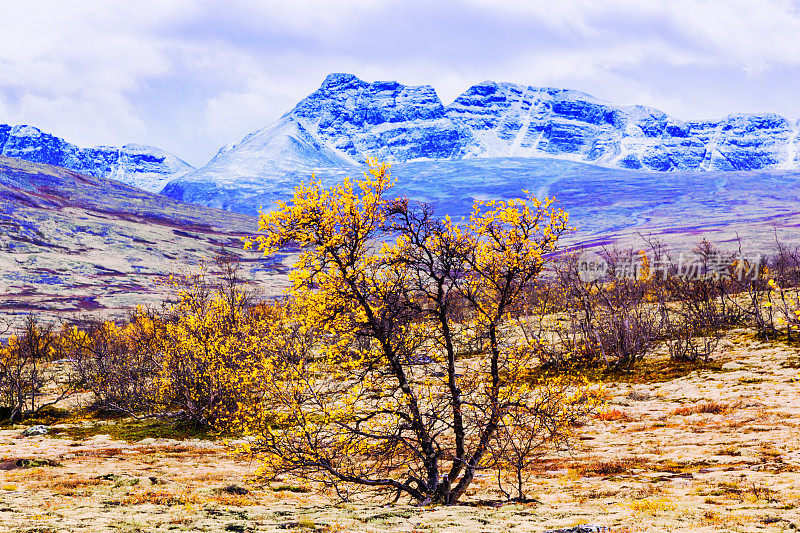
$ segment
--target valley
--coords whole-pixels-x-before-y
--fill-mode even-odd
[[[499,495],[492,471],[481,472],[463,505],[423,506],[375,500],[342,502],[331,489],[290,479],[266,479],[258,475],[259,462],[237,452],[239,441],[220,439],[174,427],[169,422],[72,418],[48,420],[49,434],[25,437],[20,434],[32,424],[0,428],[0,519],[9,532],[62,531],[92,533],[104,531],[237,531],[260,532],[301,531],[350,532],[537,532],[586,524],[621,533],[653,531],[698,532],[728,531],[745,532],[795,531],[800,525],[800,461],[797,432],[800,420],[796,347],[758,341],[745,329],[727,334],[711,366],[678,375],[608,382],[609,403],[576,432],[574,446],[568,451],[555,451],[539,458],[531,477],[531,502],[507,502]],[[31,467],[14,467],[17,459],[28,459]]]

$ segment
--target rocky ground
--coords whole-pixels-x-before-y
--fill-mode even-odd
[[[404,504],[346,503],[294,480],[268,484],[257,478],[258,461],[236,454],[230,444],[219,440],[176,438],[149,422],[68,419],[50,425],[47,435],[22,436],[24,425],[0,429],[0,529],[13,532],[188,531],[324,531],[463,532],[540,531],[591,523],[615,532],[656,531],[783,531],[800,529],[800,348],[760,341],[744,330],[730,332],[721,344],[714,364],[688,372],[651,373],[630,384],[629,380],[607,384],[612,399],[579,433],[573,450],[543,458],[531,482],[531,504],[489,503],[499,497],[489,476],[479,478],[461,506],[421,507]]]

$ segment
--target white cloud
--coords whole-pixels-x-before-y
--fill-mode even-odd
[[[166,17],[174,16],[178,3],[165,10],[160,2],[140,2],[135,5],[118,2],[84,2],[78,6],[62,2],[42,2],[24,6],[20,3],[4,7],[4,26],[0,32],[0,91],[7,94],[5,111],[0,119],[14,123],[30,123],[54,132],[80,144],[120,143],[146,132],[146,126],[134,106],[131,97],[147,80],[167,74],[172,66],[163,41],[149,37],[149,32]]]
[[[332,71],[352,72],[367,80],[395,79],[408,84],[433,84],[446,104],[473,83],[489,79],[576,88],[616,102],[652,104],[684,118],[767,106],[770,110],[800,116],[800,102],[787,91],[776,90],[775,76],[800,76],[800,14],[795,3],[779,0],[531,0],[403,0],[238,0],[217,4],[201,0],[140,1],[103,0],[76,2],[48,1],[9,4],[0,23],[0,122],[35,124],[80,144],[120,144],[131,141],[157,143],[194,163],[203,163],[217,148],[271,122],[318,85]]]
[[[599,39],[601,47],[605,44],[639,43],[642,37],[659,36],[665,46],[649,48],[658,60],[672,61],[679,57],[681,62],[727,64],[745,68],[784,64],[800,64],[800,16],[797,5],[787,0],[670,0],[663,1],[641,0],[562,0],[555,2],[544,0],[521,2],[517,0],[468,0],[468,3],[490,12],[504,12],[508,15],[545,23],[563,34],[571,34],[576,42],[593,42]],[[680,49],[692,51],[691,58],[685,53],[674,53]],[[609,63],[615,63],[615,56],[609,56]]]
[[[324,38],[330,37],[331,33],[338,34],[344,28],[351,27],[364,17],[379,15],[381,10],[395,3],[389,0],[294,0],[290,1],[276,0],[234,0],[227,5],[229,10],[243,14],[238,18],[242,23],[246,20],[259,25],[302,34],[311,34]]]

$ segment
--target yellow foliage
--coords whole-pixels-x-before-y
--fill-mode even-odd
[[[318,179],[297,187],[292,202],[279,202],[275,210],[260,214],[259,235],[246,243],[269,254],[292,242],[303,248],[290,276],[292,284],[287,306],[273,309],[269,328],[260,336],[263,357],[251,371],[252,379],[240,393],[248,409],[239,409],[230,422],[242,432],[258,435],[264,473],[290,472],[332,483],[359,484],[381,490],[402,492],[422,501],[456,502],[482,464],[498,463],[499,449],[514,446],[525,468],[538,448],[567,438],[570,424],[590,402],[564,376],[535,383],[529,379],[533,351],[525,341],[509,333],[505,325],[515,303],[542,270],[548,254],[557,250],[558,237],[569,230],[567,213],[531,196],[519,200],[476,202],[468,220],[435,219],[427,207],[414,205],[406,198],[387,199],[392,183],[388,165],[372,161],[363,179],[324,188]],[[292,351],[287,338],[301,347]]]

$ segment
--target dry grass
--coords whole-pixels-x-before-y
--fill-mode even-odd
[[[215,470],[211,470],[213,471],[203,472],[203,473],[194,475],[189,478],[193,481],[206,484],[211,482],[216,483],[224,481],[227,479],[226,473]]]
[[[31,481],[49,481],[58,473],[54,474],[53,468],[43,468],[39,467],[30,469],[24,468],[10,471],[3,474],[4,479],[9,480],[22,481],[20,480]]]
[[[718,455],[736,457],[741,456],[742,453],[740,448],[737,446],[727,446],[716,451],[717,456]]]
[[[104,481],[96,478],[92,479],[81,475],[65,477],[59,477],[37,482],[34,484],[37,489],[49,489],[58,490],[73,489],[85,487],[95,487],[104,483]]]
[[[667,498],[661,498],[653,500],[649,499],[636,500],[626,503],[635,514],[644,514],[650,516],[661,516],[675,511],[677,508],[676,504],[671,500]]]
[[[215,448],[201,448],[190,446],[177,446],[173,447],[167,446],[153,446],[148,449],[148,452],[159,453],[172,458],[180,457],[181,458],[197,458],[205,456],[218,456],[219,450]]]
[[[607,476],[623,474],[630,474],[633,469],[638,469],[643,467],[645,462],[638,458],[624,458],[620,459],[595,459],[588,462],[579,464],[575,469],[583,476]]]
[[[122,455],[123,449],[119,447],[110,447],[108,448],[99,449],[88,452],[87,451],[87,455],[92,455],[98,457],[113,457],[117,456]]]
[[[209,500],[221,505],[233,507],[246,507],[255,505],[258,503],[258,499],[252,494],[244,495],[221,493],[215,493],[209,496]]]
[[[126,495],[119,501],[118,505],[127,506],[132,506],[150,504],[164,506],[170,506],[207,503],[210,498],[204,498],[195,493],[183,492],[177,493],[165,490],[148,490],[141,492],[134,492]]]

